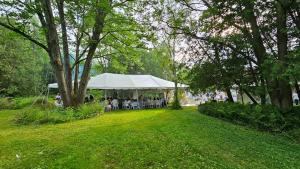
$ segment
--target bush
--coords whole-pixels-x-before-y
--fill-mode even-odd
[[[80,107],[79,108],[77,111],[76,115],[78,119],[84,119],[95,116],[101,113],[102,112],[104,112],[104,107],[103,107],[99,104],[95,103],[91,103],[89,104],[85,104]]]
[[[181,106],[178,98],[176,101],[176,98],[171,104],[171,109],[175,110],[179,110],[183,108]]]
[[[28,109],[16,114],[15,121],[15,123],[20,124],[24,124],[22,125],[29,124],[36,124],[53,123],[60,123],[69,121],[72,120],[68,118],[62,114],[57,111],[51,111],[43,110],[36,108],[34,109]]]
[[[271,105],[245,105],[237,103],[218,103],[212,102],[204,104],[198,106],[198,111],[204,114],[223,119],[236,123],[246,125],[262,130],[277,132],[285,131],[297,128],[300,128],[300,107],[295,107],[288,111],[283,111]]]
[[[0,110],[3,109],[11,109],[9,108],[13,107],[13,103],[10,99],[6,98],[0,98]]]
[[[14,120],[16,124],[20,124],[24,125],[29,124],[41,124],[50,123],[54,124],[58,123],[62,123],[78,119],[84,119],[96,116],[103,112],[104,112],[102,107],[98,104],[85,104],[87,105],[83,105],[77,109],[67,108],[66,109],[60,108],[56,108],[54,107],[46,109],[43,107],[33,107],[27,108],[17,113]]]
[[[51,102],[48,102],[47,98],[43,97],[27,97],[25,98],[1,98],[0,101],[0,109],[11,109],[13,110],[20,109],[31,106],[37,106],[46,108],[53,107],[53,104],[49,103]]]

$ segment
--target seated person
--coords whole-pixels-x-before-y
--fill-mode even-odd
[[[61,99],[56,99],[55,102],[55,106],[58,107],[63,107],[63,103]]]
[[[114,109],[118,109],[118,104],[119,104],[117,99],[114,98],[112,101],[112,108]]]
[[[59,93],[57,93],[56,97],[55,95],[55,100],[61,100],[61,97]]]
[[[133,102],[131,104],[131,108],[134,109],[138,109],[138,104],[137,100],[133,100]]]
[[[128,100],[126,99],[123,104],[123,108],[128,109],[130,108],[130,100]]]
[[[156,107],[161,107],[161,100],[158,98],[156,98],[155,103]]]
[[[105,111],[111,111],[112,107],[111,105],[111,101],[109,100],[105,100],[104,103],[105,107]]]

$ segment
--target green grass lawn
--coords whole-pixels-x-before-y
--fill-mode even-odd
[[[268,133],[260,132],[203,115],[197,112],[195,108],[186,108],[180,111],[164,110],[149,110],[113,112],[85,120],[80,120],[62,124],[50,125],[40,125],[18,126],[13,124],[12,120],[17,110],[0,110],[0,168],[70,168],[184,168],[278,168],[283,169],[300,168],[300,145],[284,137],[272,135]]]

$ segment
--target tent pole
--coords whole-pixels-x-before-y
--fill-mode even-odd
[[[107,95],[106,90],[104,90],[105,94],[105,100],[107,100]]]

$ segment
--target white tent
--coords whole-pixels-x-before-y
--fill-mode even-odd
[[[96,89],[113,90],[111,89],[120,90],[137,90],[154,89],[159,90],[174,89],[175,87],[175,83],[170,81],[165,80],[151,75],[132,75],[118,74],[108,73],[104,73],[93,77],[92,76],[88,83],[87,88],[90,89]],[[57,83],[53,83],[48,85],[48,88],[58,88]],[[189,86],[182,84],[178,84],[178,88],[186,88]]]

